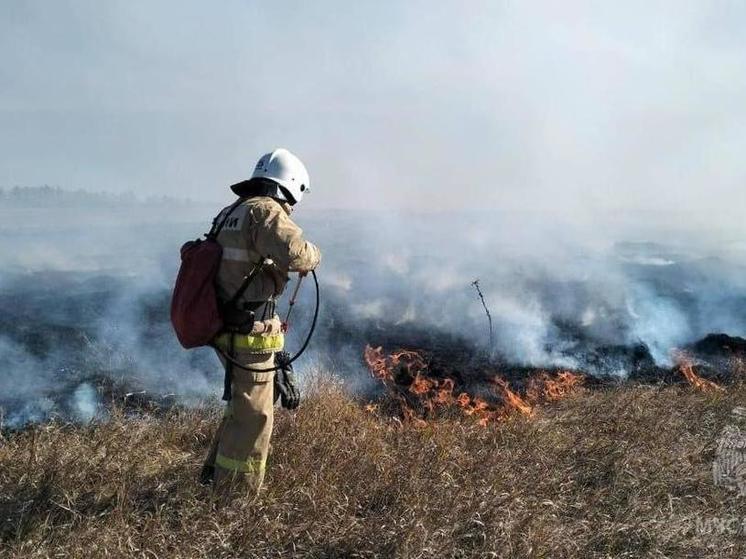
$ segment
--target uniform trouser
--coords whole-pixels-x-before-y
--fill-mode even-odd
[[[273,384],[274,372],[253,372],[232,365],[232,397],[227,405],[224,417],[213,441],[215,453],[214,463],[215,467],[214,482],[216,490],[222,490],[241,487],[253,495],[258,491],[263,483],[273,424],[274,389]],[[274,354],[255,355],[236,349],[234,353],[236,361],[257,368],[268,368],[274,366]],[[226,361],[221,357],[224,367]]]

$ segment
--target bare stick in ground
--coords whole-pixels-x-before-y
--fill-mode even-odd
[[[489,341],[490,351],[493,347],[493,328],[491,316],[490,312],[486,304],[485,299],[481,290],[479,286],[479,279],[475,279],[471,284],[476,290],[481,301],[487,316],[489,325]]]

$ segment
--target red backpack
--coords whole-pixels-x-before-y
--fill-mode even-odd
[[[219,307],[215,286],[216,278],[222,257],[223,249],[216,239],[230,215],[244,200],[239,198],[229,209],[219,224],[220,213],[213,221],[212,227],[203,240],[199,239],[187,242],[181,248],[181,263],[172,296],[170,316],[172,324],[181,345],[186,348],[192,348],[209,345],[224,326]]]

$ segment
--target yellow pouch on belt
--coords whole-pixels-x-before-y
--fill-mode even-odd
[[[234,334],[234,349],[255,354],[267,354],[281,351],[284,347],[284,336],[279,319],[276,317],[270,320],[255,322],[251,334]],[[221,333],[215,340],[216,345],[223,351],[228,351],[230,338],[231,333]]]

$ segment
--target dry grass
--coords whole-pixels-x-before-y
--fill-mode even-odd
[[[710,519],[746,518],[745,499],[712,483],[711,469],[718,436],[733,408],[746,397],[746,386],[734,386],[724,393],[703,393],[686,386],[647,387],[631,386],[581,392],[543,408],[533,417],[518,417],[484,429],[464,418],[438,420],[419,430],[365,409],[363,403],[348,398],[339,384],[327,378],[319,380],[297,414],[279,413],[266,489],[254,504],[240,499],[226,506],[216,506],[209,491],[194,482],[219,410],[176,411],[164,418],[128,419],[120,416],[95,426],[47,425],[4,436],[0,448],[0,554],[9,557],[286,557],[739,557],[745,549],[741,534],[713,529]]]

